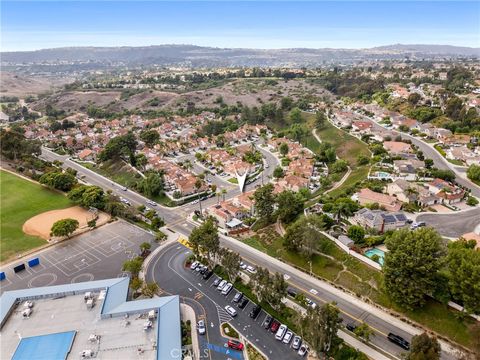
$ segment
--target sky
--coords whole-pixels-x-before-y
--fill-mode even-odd
[[[1,18],[1,51],[20,51],[72,46],[141,46],[167,44],[189,44],[205,46],[236,48],[363,48],[400,43],[405,44],[439,44],[476,47],[480,47],[480,1],[474,1],[337,1],[268,1],[264,2],[254,1],[239,2],[229,1],[204,2],[170,1],[8,1],[2,0],[0,4]]]

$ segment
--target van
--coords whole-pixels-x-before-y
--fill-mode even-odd
[[[286,333],[288,329],[286,325],[282,324],[277,331],[275,337],[275,339],[280,341],[284,338],[285,334]]]
[[[231,290],[232,290],[233,286],[231,283],[227,283],[224,288],[223,288],[221,293],[226,296],[227,295],[228,295]]]
[[[226,286],[227,282],[226,280],[222,280],[217,287],[217,290],[222,291],[225,286]]]

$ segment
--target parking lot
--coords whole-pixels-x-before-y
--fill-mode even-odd
[[[248,316],[254,305],[250,300],[243,310],[232,300],[236,292],[234,288],[226,297],[212,285],[218,276],[214,275],[209,279],[205,281],[200,273],[185,267],[185,260],[191,253],[188,249],[178,243],[171,245],[163,251],[161,256],[151,263],[151,267],[147,271],[147,280],[153,280],[157,282],[162,290],[168,293],[179,294],[186,302],[193,301],[203,308],[205,317],[201,316],[206,322],[206,335],[199,335],[200,348],[200,354],[209,354],[204,358],[215,359],[243,359],[242,353],[234,350],[227,350],[226,345],[228,339],[220,334],[220,323],[229,322],[233,327],[271,359],[300,359],[295,350],[275,339],[275,334],[263,328],[262,324],[268,315],[262,310],[254,320]],[[238,315],[233,318],[225,311],[225,305],[229,305],[236,309]]]
[[[6,273],[6,278],[0,282],[0,293],[10,290],[80,282],[116,277],[128,275],[121,270],[123,262],[139,254],[139,245],[143,242],[149,242],[153,241],[153,236],[143,230],[124,221],[117,222],[105,225],[94,230],[62,242],[28,257],[17,261],[0,269]],[[38,257],[40,261],[39,265],[30,268],[26,261]],[[25,270],[15,273],[12,268],[22,263],[26,264]]]

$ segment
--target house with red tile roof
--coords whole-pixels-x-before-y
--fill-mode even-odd
[[[411,153],[412,151],[410,144],[402,142],[396,141],[384,141],[383,146],[389,153],[393,155],[397,155],[405,153]]]

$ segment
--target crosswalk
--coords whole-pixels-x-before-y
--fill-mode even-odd
[[[201,299],[204,295],[200,292],[196,292],[194,296],[194,299],[197,300]]]

